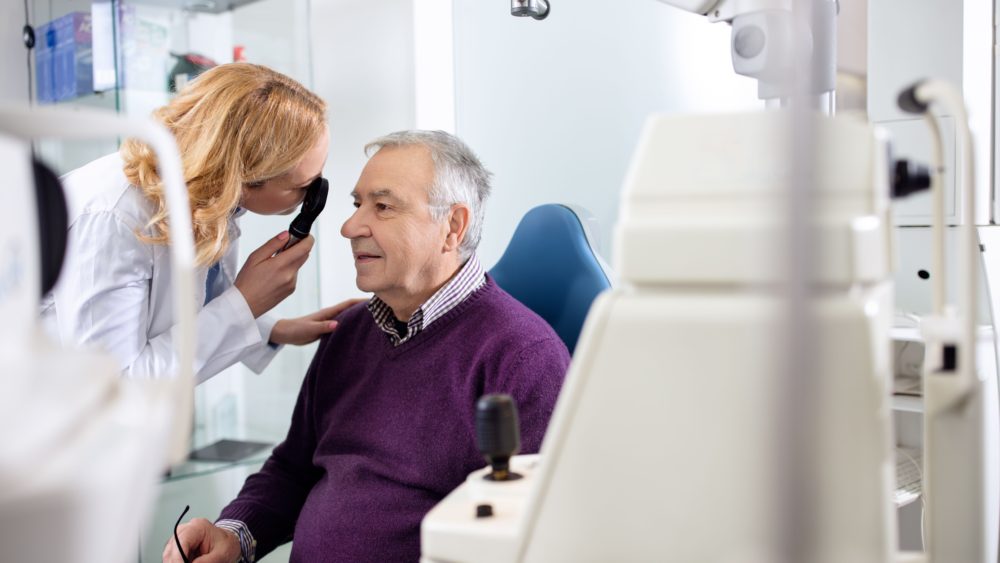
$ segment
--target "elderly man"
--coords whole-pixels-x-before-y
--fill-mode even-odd
[[[304,381],[286,440],[277,446],[260,471],[248,478],[238,497],[224,509],[217,524],[198,518],[179,528],[180,542],[190,557],[204,563],[252,561],[292,539],[291,562],[416,562],[419,558],[419,527],[424,514],[484,462],[475,444],[474,411],[476,400],[485,393],[510,393],[519,405],[523,452],[537,452],[570,359],[564,344],[546,323],[498,287],[484,271],[475,254],[483,223],[483,205],[490,191],[489,174],[463,142],[444,132],[408,131],[384,136],[365,147],[371,156],[352,194],[356,210],[340,230],[351,241],[359,288],[375,295],[366,305],[358,304],[340,315],[340,329],[322,341]],[[164,561],[182,562],[172,541],[164,551]]]

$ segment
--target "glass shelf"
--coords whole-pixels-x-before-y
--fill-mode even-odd
[[[204,476],[237,467],[245,466],[260,465],[269,457],[275,444],[241,459],[233,461],[199,461],[189,460],[183,463],[173,466],[163,479],[164,482],[172,482]]]

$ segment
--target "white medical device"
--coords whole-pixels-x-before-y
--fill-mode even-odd
[[[155,495],[155,487],[168,465],[187,457],[192,412],[194,329],[194,252],[190,213],[177,148],[171,135],[154,121],[129,119],[105,112],[0,107],[0,158],[5,176],[4,206],[0,213],[0,340],[0,510],[0,559],[22,563],[65,561],[101,563],[134,561],[136,542],[147,521]],[[172,268],[178,330],[177,343],[180,372],[167,379],[151,381],[121,380],[117,363],[97,352],[66,348],[47,339],[39,325],[40,279],[38,218],[29,141],[36,138],[89,139],[108,136],[137,137],[148,143],[158,155],[170,215]]]
[[[786,99],[793,94],[796,57],[802,55],[810,59],[810,75],[807,84],[808,92],[818,96],[833,91],[836,85],[836,20],[838,5],[837,0],[798,0],[798,8],[808,7],[810,14],[808,26],[793,16],[793,5],[796,0],[658,0],[674,7],[706,16],[712,22],[730,22],[732,30],[731,51],[734,72],[738,74],[754,78],[758,80],[758,97],[763,100],[777,100]]]
[[[946,310],[940,297],[935,314],[922,323],[926,415],[923,486],[927,497],[926,553],[902,553],[897,547],[892,401],[892,357],[894,233],[889,204],[889,146],[885,135],[860,118],[777,111],[767,113],[649,118],[624,185],[613,261],[622,284],[598,298],[590,311],[540,454],[511,458],[511,470],[525,477],[515,481],[485,481],[488,468],[475,473],[427,515],[422,526],[422,563],[645,561],[757,561],[982,563],[996,560],[995,499],[990,487],[983,420],[996,405],[995,363],[978,372],[975,290],[978,245],[967,226],[956,245],[960,252],[958,314]],[[787,334],[787,271],[778,249],[786,246],[788,184],[793,183],[794,127],[806,127],[814,144],[808,222],[817,261],[805,281],[814,342],[808,374],[819,398],[810,414],[811,457],[799,470],[810,498],[794,551],[788,551],[787,468],[782,466],[789,431],[775,423],[788,380],[782,378],[782,336]],[[734,69],[760,79],[760,98],[785,98],[791,62],[772,49],[774,37],[813,49],[821,63],[806,92],[815,95],[834,88],[823,79],[830,29],[807,33],[789,16],[792,0],[660,0],[733,25]],[[920,104],[945,103],[956,120],[965,121],[960,102],[942,82],[928,82],[915,91]],[[821,23],[835,14],[836,2],[815,1],[811,21]],[[971,164],[963,164],[963,174],[971,190]],[[943,259],[935,257],[936,273],[944,272]],[[971,159],[970,138],[961,153]]]
[[[780,448],[772,416],[782,383],[775,336],[782,333],[786,298],[782,291],[782,266],[772,249],[780,246],[786,166],[775,147],[789,146],[790,114],[782,112],[693,117],[653,117],[647,124],[625,185],[615,247],[615,269],[624,284],[599,297],[590,312],[541,451],[540,461],[514,457],[513,469],[527,474],[523,481],[485,483],[477,473],[428,514],[421,529],[424,562],[692,561],[777,561]],[[894,538],[888,384],[892,376],[888,330],[893,316],[886,146],[871,127],[855,119],[814,117],[820,152],[815,223],[824,259],[813,282],[817,297],[810,304],[821,338],[814,373],[827,404],[850,406],[822,414],[813,476],[821,525],[815,531],[816,561],[886,562]],[[492,504],[493,517],[476,519],[476,505]],[[726,166],[710,166],[706,159],[726,161]]]
[[[924,414],[923,443],[924,448],[923,483],[925,502],[925,551],[929,562],[995,561],[997,557],[998,524],[996,483],[997,473],[996,415],[998,404],[994,334],[980,333],[979,318],[980,244],[973,219],[976,215],[974,151],[966,110],[960,93],[948,83],[931,80],[919,82],[899,95],[900,105],[907,112],[924,115],[934,140],[935,175],[932,190],[933,218],[932,223],[931,270],[939,274],[933,278],[932,310],[921,319],[920,334],[926,351],[922,373]],[[945,268],[945,191],[942,179],[944,168],[944,142],[938,117],[929,111],[934,104],[957,123],[960,160],[957,164],[963,218],[954,247],[958,252],[957,269]],[[947,304],[944,272],[958,272],[950,281],[956,288],[958,307]]]

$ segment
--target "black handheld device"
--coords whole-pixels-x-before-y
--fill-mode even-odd
[[[289,227],[289,239],[281,250],[287,249],[309,235],[313,223],[324,208],[329,188],[328,180],[322,177],[318,177],[310,184],[298,215],[294,218]]]

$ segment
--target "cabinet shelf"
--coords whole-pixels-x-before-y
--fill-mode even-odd
[[[893,410],[907,412],[922,413],[924,410],[923,398],[919,396],[901,395],[892,395],[892,406]]]
[[[115,111],[119,109],[118,104],[118,92],[116,88],[104,91],[87,94],[70,99],[40,103],[40,105],[53,106],[67,106],[71,107],[76,106],[82,107],[106,109]]]

